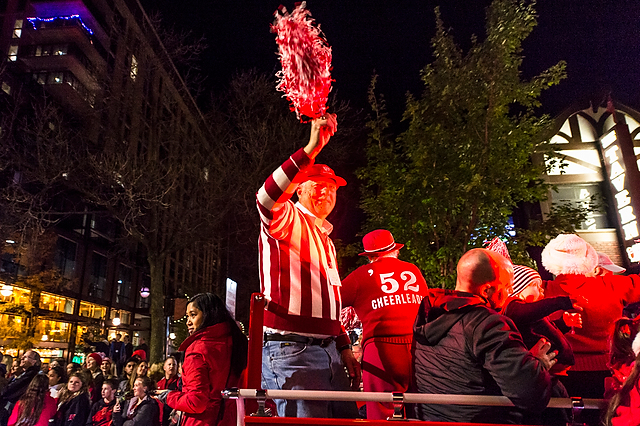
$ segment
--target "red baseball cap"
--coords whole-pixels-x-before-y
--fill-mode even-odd
[[[381,229],[367,233],[363,238],[363,244],[365,252],[358,254],[362,256],[375,256],[385,254],[403,248],[404,244],[395,243],[394,238],[390,231]]]
[[[335,182],[337,186],[344,186],[348,183],[341,177],[337,176],[334,172],[329,166],[322,164],[314,164],[303,171],[296,177],[296,181],[303,182],[308,180],[317,181],[322,181],[331,180]]]

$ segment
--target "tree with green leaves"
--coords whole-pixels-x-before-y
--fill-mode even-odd
[[[436,8],[436,33],[432,40],[434,61],[422,70],[424,92],[418,97],[408,96],[404,118],[408,125],[408,129],[395,139],[388,132],[389,121],[385,113],[383,101],[375,94],[375,77],[369,95],[375,117],[369,122],[370,138],[367,150],[368,164],[358,175],[365,181],[361,206],[368,215],[367,229],[382,227],[390,230],[398,240],[406,243],[406,254],[424,271],[430,286],[453,286],[457,260],[468,248],[480,246],[488,238],[504,234],[509,216],[519,202],[534,202],[545,198],[549,188],[541,179],[545,165],[534,165],[530,159],[533,152],[552,151],[542,135],[549,128],[550,118],[536,115],[541,91],[559,83],[565,76],[565,64],[560,62],[530,80],[521,77],[522,43],[536,25],[535,3],[518,0],[494,0],[486,11],[486,38],[482,41],[473,36],[471,48],[465,53],[456,44]]]

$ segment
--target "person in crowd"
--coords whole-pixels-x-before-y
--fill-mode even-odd
[[[125,335],[123,338],[125,358],[127,360],[133,356],[133,350],[134,352],[133,345],[131,344],[131,340],[129,335]]]
[[[561,234],[549,242],[542,253],[542,265],[555,276],[555,280],[543,282],[545,297],[566,296],[576,299],[582,308],[583,326],[566,336],[574,352],[575,364],[565,377],[561,378],[570,395],[591,398],[602,398],[604,394],[604,380],[611,375],[607,363],[609,359],[609,338],[612,334],[615,321],[619,318],[625,305],[640,300],[640,276],[636,275],[623,276],[610,274],[598,276],[598,255],[593,247],[577,235],[571,234]],[[591,421],[597,421],[595,410],[588,410],[585,414],[595,416]]]
[[[611,398],[604,416],[603,422],[605,426],[628,426],[640,424],[640,356],[640,333],[638,333],[633,340],[632,345],[632,350],[636,358],[632,365],[630,373],[619,390]]]
[[[529,351],[512,321],[496,311],[502,307],[513,285],[513,269],[510,261],[503,256],[490,250],[477,248],[466,252],[457,263],[457,278],[455,290],[432,289],[422,301],[413,327],[414,345],[414,377],[416,390],[421,393],[483,395],[505,395],[514,403],[515,407],[493,407],[458,405],[417,404],[416,413],[419,419],[429,421],[502,423],[520,423],[531,413],[539,412],[546,407],[551,395],[551,380],[548,370],[555,362],[555,352],[550,352],[550,343],[542,339]]]
[[[91,376],[92,380],[89,391],[92,403],[97,402],[100,398],[101,391],[104,380],[104,376],[101,371],[102,357],[99,353],[92,353],[87,356],[85,361],[86,363],[87,371]]]
[[[20,360],[20,374],[12,375],[9,382],[0,394],[0,425],[6,425],[10,413],[13,407],[26,391],[33,378],[40,372],[41,362],[40,355],[36,352],[32,350],[27,350],[22,356]]]
[[[559,377],[564,376],[575,362],[572,349],[564,334],[576,328],[582,327],[582,320],[579,313],[569,313],[570,310],[581,310],[580,306],[568,296],[561,296],[544,299],[544,291],[542,287],[542,280],[538,272],[528,267],[520,265],[514,265],[514,282],[513,289],[502,310],[502,314],[512,319],[520,333],[526,346],[530,349],[542,338],[547,339],[551,345],[551,350],[557,352],[556,363],[550,370],[552,378],[552,397],[568,398],[569,396]],[[571,422],[571,416],[569,410],[546,409],[542,414],[542,423],[548,425],[556,425],[563,426]],[[552,321],[550,316],[554,314],[561,314],[556,320]]]
[[[344,391],[359,388],[361,375],[360,368],[352,353],[349,337],[339,321],[341,309],[341,287],[335,247],[329,236],[333,227],[326,219],[335,206],[338,187],[346,185],[346,181],[325,165],[313,163],[338,127],[335,113],[312,121],[310,139],[306,146],[296,152],[270,176],[256,194],[258,211],[260,216],[259,259],[262,292],[269,302],[264,315],[265,333],[263,351],[263,385],[264,389],[325,390]],[[300,417],[340,417],[353,418],[358,416],[356,403],[322,401],[284,400],[275,400],[279,416]],[[299,200],[295,204],[290,200],[295,191]],[[343,374],[345,367],[349,376]]]
[[[104,379],[110,379],[115,377],[113,373],[113,366],[112,361],[108,358],[106,357],[102,359],[102,362],[100,366],[100,370],[102,373]]]
[[[136,378],[141,377],[147,376],[148,374],[149,369],[149,365],[147,361],[143,360],[138,365],[136,369]]]
[[[69,377],[66,387],[59,392],[58,409],[55,419],[55,426],[85,426],[90,413],[91,407],[90,397],[88,391],[88,376],[81,372],[74,372]]]
[[[120,376],[122,375],[122,370],[126,362],[127,358],[125,352],[125,344],[121,340],[122,335],[118,332],[115,336],[115,341],[111,342],[109,349],[108,357],[116,363],[117,375]]]
[[[129,397],[132,390],[134,381],[135,381],[137,369],[140,361],[137,357],[133,357],[128,360],[123,369],[123,375],[121,380],[119,384],[119,390],[121,391]]]
[[[8,426],[49,426],[49,421],[54,418],[57,410],[56,402],[49,394],[49,380],[47,376],[43,374],[36,374],[29,384],[26,390],[14,407],[8,422]]]
[[[148,360],[149,358],[149,348],[144,337],[139,337],[139,342],[138,346],[134,347],[134,352],[140,350],[144,352],[146,356],[142,359]]]
[[[140,360],[141,361],[145,361],[147,360],[145,351],[141,350],[134,350],[133,353],[132,358],[136,358]]]
[[[612,398],[615,393],[619,392],[628,377],[631,373],[636,359],[636,355],[632,347],[633,342],[640,329],[640,318],[633,319],[625,317],[621,317],[615,322],[610,344],[610,350],[608,366],[613,376],[605,378],[605,389],[604,398],[608,400]]]
[[[5,388],[9,381],[7,377],[7,368],[5,364],[0,364],[0,394],[4,388]]]
[[[157,390],[167,390],[172,391],[178,389],[180,377],[178,373],[178,367],[176,359],[171,356],[165,359],[163,366],[164,377],[157,382]],[[170,423],[171,407],[164,403],[162,413],[163,417],[162,422],[162,426],[168,426]]]
[[[236,425],[236,407],[234,402],[222,398],[221,391],[227,388],[237,386],[240,382],[242,374],[246,366],[248,342],[221,299],[212,293],[202,293],[191,298],[187,306],[187,327],[190,335],[180,346],[179,351],[185,351],[182,379],[182,390],[163,391],[157,398],[172,408],[183,412],[183,426],[228,425]]]
[[[112,378],[104,380],[101,391],[101,399],[93,404],[87,421],[86,426],[111,426],[113,423],[113,411],[116,404],[116,395],[118,388],[118,384],[116,380]]]
[[[11,365],[11,367],[9,377],[10,380],[14,378],[15,377],[20,376],[24,371],[24,370],[21,365],[21,361],[17,359],[14,359]]]
[[[52,360],[49,365],[49,368],[53,368],[54,367],[59,366],[66,370],[67,363],[65,359],[60,357]]]
[[[14,360],[12,356],[8,354],[3,354],[1,363],[5,365],[8,372],[11,368]]]
[[[66,372],[61,366],[56,364],[55,366],[49,368],[47,374],[49,381],[49,389],[51,397],[57,399],[60,391],[66,384]]]
[[[157,386],[158,390],[176,390],[178,387],[179,376],[178,371],[178,365],[176,359],[172,356],[168,356],[165,360],[163,365],[164,377],[158,381]]]
[[[67,377],[70,377],[71,374],[82,370],[82,366],[78,363],[72,362],[70,363],[68,363],[66,367]]]
[[[353,306],[362,323],[363,335],[363,357],[362,364],[363,388],[365,392],[407,392],[412,380],[411,363],[411,348],[413,325],[419,305],[429,289],[419,269],[414,265],[398,259],[399,251],[405,245],[396,243],[390,231],[379,229],[366,234],[363,239],[364,252],[359,255],[368,257],[369,263],[358,268],[343,280],[341,289],[343,306]],[[367,419],[386,419],[394,415],[393,403],[366,402]]]
[[[154,389],[154,383],[149,377],[143,376],[136,379],[133,389],[133,397],[121,406],[119,400],[116,404],[113,411],[113,421],[115,426],[130,426],[145,425],[160,426],[160,418],[158,402],[149,395]]]

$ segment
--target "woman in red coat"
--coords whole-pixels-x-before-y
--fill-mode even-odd
[[[166,396],[166,403],[172,408],[183,412],[181,426],[236,425],[236,413],[235,402],[230,400],[222,400],[221,391],[229,387],[237,386],[242,372],[246,366],[247,358],[247,340],[227,310],[223,301],[212,293],[204,293],[192,297],[187,306],[187,326],[190,336],[181,344],[179,351],[185,351],[182,380],[182,390],[170,391]]]

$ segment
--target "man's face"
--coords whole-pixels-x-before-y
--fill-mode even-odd
[[[101,396],[104,400],[106,403],[113,401],[115,398],[116,389],[113,389],[110,384],[105,383],[102,387],[101,392]]]
[[[336,202],[337,185],[332,181],[307,181],[300,185],[298,192],[299,202],[318,218],[325,219],[331,212],[335,206]]]
[[[21,359],[20,366],[25,369],[26,369],[35,365],[36,363],[35,353],[32,351],[27,351],[22,357]]]
[[[176,361],[172,358],[168,358],[165,362],[163,367],[165,374],[165,376],[169,377],[173,376],[177,374],[177,366]]]

